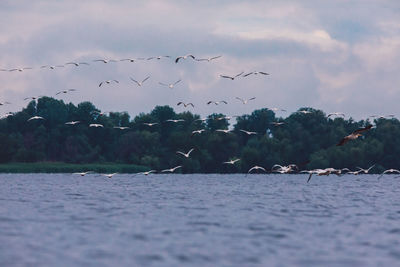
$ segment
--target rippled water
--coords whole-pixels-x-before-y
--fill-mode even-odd
[[[307,184],[305,175],[194,175],[165,175],[141,176],[117,175],[110,179],[92,175],[81,177],[64,174],[2,174],[0,180],[0,266],[221,266],[377,266],[394,266],[400,264],[400,180],[388,175],[378,182],[375,175],[315,177]]]

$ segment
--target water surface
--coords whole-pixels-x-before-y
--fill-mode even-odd
[[[147,176],[117,175],[110,179],[94,175],[82,177],[68,174],[1,174],[0,182],[0,266],[291,266],[394,266],[400,264],[400,180],[388,175],[377,181],[376,175],[314,177],[308,185],[306,175],[173,175],[151,175]]]

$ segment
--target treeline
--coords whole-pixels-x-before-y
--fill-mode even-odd
[[[113,112],[102,114],[91,102],[84,102],[76,105],[47,97],[42,97],[37,101],[32,101],[21,111],[0,120],[0,162],[60,162],[85,164],[90,163],[104,163],[135,164],[158,170],[183,165],[182,172],[226,173],[245,172],[255,164],[269,169],[275,164],[296,164],[302,169],[327,168],[350,168],[376,166],[372,171],[377,173],[387,168],[400,168],[400,122],[396,119],[378,119],[373,122],[376,127],[365,133],[363,137],[341,146],[335,146],[344,136],[372,122],[338,118],[328,118],[322,111],[309,108],[301,108],[312,112],[308,114],[296,112],[285,118],[276,117],[274,111],[267,109],[256,110],[249,115],[244,115],[236,118],[236,122],[231,126],[235,119],[230,120],[222,114],[212,114],[202,121],[199,116],[190,112],[175,113],[170,106],[157,106],[149,114],[141,113],[132,120],[127,113]],[[188,159],[180,155],[176,151],[188,152],[191,148],[195,148]],[[242,159],[232,166],[221,163],[234,158]],[[27,120],[33,116],[42,116],[44,120]],[[233,131],[225,133],[215,130],[228,128]],[[256,132],[256,135],[248,135],[240,130]],[[201,129],[206,130],[198,135],[191,132]],[[74,125],[65,125],[69,121],[80,121]],[[90,124],[100,124],[105,127],[89,127]],[[113,128],[117,126],[130,127],[124,130]],[[183,120],[178,122],[166,122],[170,119]],[[143,123],[158,123],[151,127]],[[279,127],[273,122],[284,122]]]

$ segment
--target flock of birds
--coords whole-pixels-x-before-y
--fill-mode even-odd
[[[357,167],[357,171],[352,171],[347,168],[341,169],[328,168],[324,169],[305,170],[300,171],[297,165],[291,164],[287,166],[283,166],[276,164],[269,170],[261,166],[253,166],[248,170],[247,174],[256,172],[288,174],[291,173],[309,173],[307,184],[311,179],[312,175],[320,176],[333,174],[337,175],[348,174],[354,175],[367,174],[375,165],[367,169]],[[172,58],[169,56],[156,56],[145,58],[126,58],[118,60],[112,59],[97,59],[92,61],[103,63],[122,62],[126,61],[131,63],[143,60],[158,60]],[[244,71],[232,75],[222,74],[218,76],[223,79],[234,80],[251,76],[255,76],[259,75],[266,76],[271,75],[264,71],[257,71],[245,72]],[[371,129],[373,125],[368,125],[357,130],[342,138],[337,144],[337,146],[343,146],[349,141],[357,139],[365,132]],[[191,54],[179,56],[174,59],[175,64],[188,59],[200,62],[210,62],[222,57],[221,55],[205,58],[198,58]],[[48,69],[53,70],[57,68],[63,68],[70,65],[76,67],[85,66],[89,66],[90,62],[69,62],[59,65],[44,65],[39,67],[39,69]],[[154,173],[173,173],[177,170],[183,168],[182,164],[175,167],[158,171],[152,170],[138,173],[135,175],[148,175]],[[148,76],[142,79],[130,77],[130,80],[139,87],[143,86],[152,77]],[[33,67],[20,67],[22,68],[0,69],[0,71],[7,72],[21,72],[34,69]],[[179,79],[170,83],[158,82],[159,85],[172,89],[183,80]],[[228,100],[210,100],[205,104],[210,105],[228,105]],[[119,84],[119,80],[114,79],[102,81],[98,84],[98,87],[114,84]],[[379,179],[386,174],[400,174],[400,170],[394,169],[387,169],[377,177]],[[191,148],[188,152],[176,151],[176,154],[188,159],[195,149]],[[243,104],[247,104],[256,99],[256,97],[246,98],[234,97]],[[239,157],[228,161],[222,162],[222,164],[233,166],[241,160]],[[345,117],[345,113],[340,112],[327,113],[327,117]],[[78,89],[66,89],[55,93],[56,96],[76,91]],[[177,106],[190,107],[194,108],[196,106],[192,102],[187,103],[180,101]],[[373,115],[369,118],[394,118],[394,115]],[[36,121],[45,120],[45,118],[40,116],[33,116],[26,121]],[[239,129],[240,132],[247,135],[256,135],[260,133],[244,130],[246,129]],[[206,131],[204,128],[192,131],[191,136],[201,134]],[[184,122],[184,119],[170,119],[165,121],[167,123],[175,123]],[[24,100],[37,101],[41,96],[32,96],[24,98]],[[104,128],[104,125],[97,123],[88,124],[89,127],[100,128]],[[222,116],[213,119],[218,120],[228,120],[236,116]],[[214,131],[226,134],[233,132],[228,129],[217,129]],[[73,173],[76,175],[84,176],[95,172],[91,171],[81,172]],[[141,124],[151,127],[160,124],[157,122],[147,122]],[[67,121],[64,125],[76,125],[82,123],[79,121]],[[123,130],[128,130],[130,127],[118,125],[112,128]],[[309,110],[300,110],[296,112],[306,115],[313,112]],[[0,117],[1,120],[13,115],[15,113],[9,112]],[[119,173],[112,173],[110,174],[99,174],[108,178],[110,178]],[[285,109],[274,107],[269,110],[286,112]],[[285,122],[272,122],[273,125],[277,127],[285,124]],[[12,104],[9,101],[0,102],[0,106]],[[206,122],[207,118],[197,119]],[[105,113],[98,112],[99,117]]]

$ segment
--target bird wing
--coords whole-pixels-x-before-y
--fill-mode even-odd
[[[228,101],[222,100],[220,102],[225,104],[229,104],[226,102]]]
[[[220,75],[220,77],[224,78],[233,79],[233,77],[225,75]]]
[[[194,104],[193,103],[189,103],[186,105],[191,105],[194,109]]]
[[[176,58],[175,63],[178,63],[179,60],[183,58],[184,57],[180,56]]]
[[[145,78],[142,82],[143,83],[151,77],[149,76]]]
[[[340,141],[336,146],[341,146],[348,142],[349,140],[348,136],[347,136],[342,139]]]
[[[100,88],[104,82],[101,82],[99,85]]]
[[[369,130],[374,126],[371,125],[367,125],[366,127],[359,129],[353,132],[353,134],[361,133]]]
[[[181,82],[181,79],[177,80],[173,85],[175,85],[180,82]]]
[[[308,178],[307,183],[309,183],[309,181],[310,181],[313,174],[312,172],[311,172]]]
[[[194,149],[195,148],[193,148],[189,150],[187,154],[189,157],[190,154]]]
[[[131,77],[129,78],[138,85],[140,86],[140,83]]]
[[[256,97],[251,97],[253,98],[248,99],[248,101],[256,99]]]
[[[243,103],[245,103],[245,100],[241,98],[237,97],[235,98],[239,100]]]
[[[265,75],[269,75],[269,73],[259,71],[261,72],[258,73]]]
[[[169,86],[169,85],[159,82],[159,84],[165,86]]]
[[[236,75],[235,74],[235,78],[243,74],[244,72],[242,70],[242,72]]]
[[[180,151],[175,152],[178,154],[182,154],[180,155],[186,156],[186,154]]]
[[[253,72],[249,72],[251,73],[248,73],[242,76],[245,77],[246,77],[252,74],[253,74]]]

